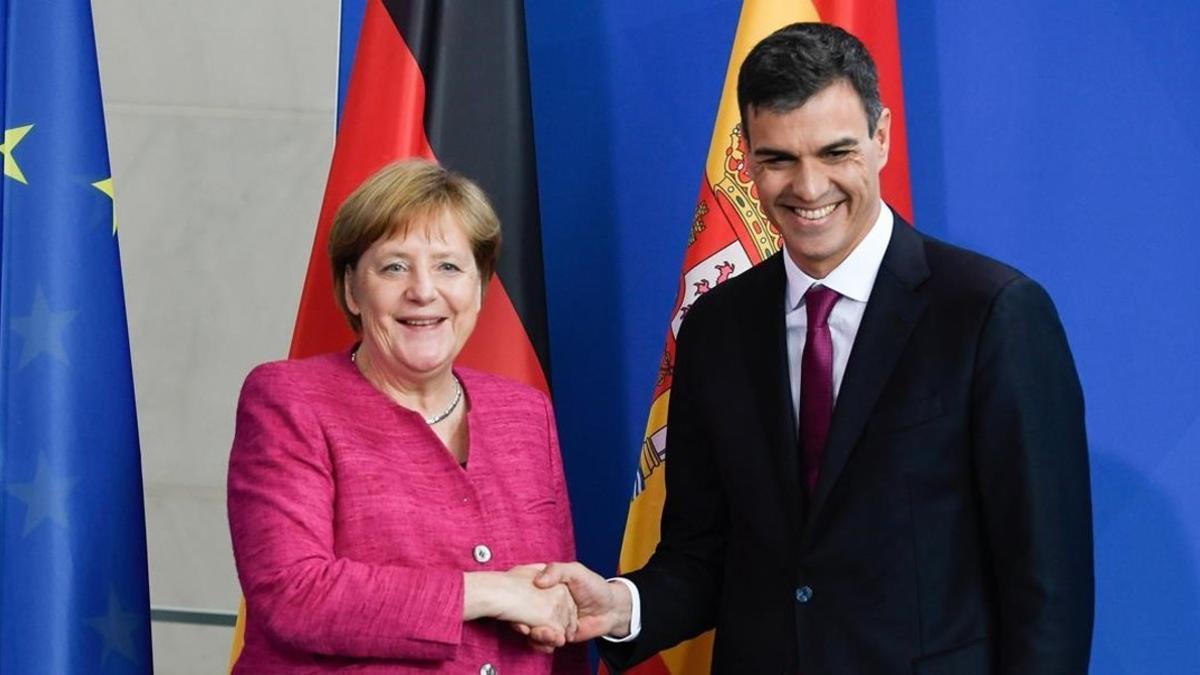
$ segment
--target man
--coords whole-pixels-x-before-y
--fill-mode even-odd
[[[1036,283],[1003,264],[922,236],[880,202],[879,173],[888,160],[890,113],[880,105],[875,67],[861,42],[832,25],[794,24],[771,35],[752,50],[739,73],[738,96],[752,172],[763,208],[782,235],[785,251],[706,294],[693,306],[680,330],[669,414],[667,488],[660,545],[646,567],[609,583],[577,564],[551,564],[537,583],[567,582],[580,609],[580,638],[606,635],[601,654],[617,670],[715,626],[714,673],[897,674],[1081,674],[1087,671],[1094,612],[1090,494],[1081,390],[1062,327],[1050,299]]]

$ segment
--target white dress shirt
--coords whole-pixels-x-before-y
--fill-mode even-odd
[[[888,206],[881,204],[878,217],[862,241],[842,262],[823,279],[816,279],[801,270],[786,251],[783,256],[787,282],[784,307],[791,395],[794,417],[798,420],[802,353],[806,342],[807,314],[804,297],[811,286],[820,285],[835,291],[842,297],[835,303],[828,319],[833,348],[832,373],[835,405],[854,341],[880,266],[890,240],[894,217]]]
[[[833,381],[835,405],[852,347],[892,233],[894,217],[889,208],[881,202],[879,215],[866,236],[845,259],[823,279],[815,279],[800,269],[785,249],[783,257],[787,283],[784,308],[790,385],[794,419],[798,420],[799,406],[801,361],[806,340],[807,314],[804,304],[804,295],[812,285],[819,285],[832,289],[842,296],[835,304],[828,319],[833,347]],[[603,636],[606,641],[625,642],[633,640],[641,633],[640,595],[635,584],[627,579],[617,577],[608,581],[620,582],[631,590],[632,607],[629,636],[619,639]]]

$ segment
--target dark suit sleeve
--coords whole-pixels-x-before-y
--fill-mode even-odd
[[[972,396],[971,427],[975,474],[995,578],[998,604],[1000,673],[1016,675],[1087,673],[1093,620],[1094,583],[1090,487],[1082,392],[1063,329],[1049,296],[1035,282],[1019,277],[997,294],[979,342]]]
[[[664,467],[667,495],[662,516],[660,544],[645,567],[626,576],[637,585],[641,598],[642,632],[634,642],[618,644],[600,643],[602,657],[617,670],[628,668],[660,651],[713,628],[720,589],[728,519],[725,497],[711,449],[704,431],[699,403],[704,349],[701,341],[706,338],[699,302],[686,319],[679,335],[668,416],[667,449],[669,460]]]

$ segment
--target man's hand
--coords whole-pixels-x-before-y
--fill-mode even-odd
[[[609,582],[579,563],[550,563],[532,581],[538,588],[549,589],[561,584],[566,586],[574,600],[578,616],[577,628],[569,639],[574,642],[581,642],[601,636],[624,637],[629,634],[632,600],[628,589],[621,583]],[[536,627],[531,631],[531,638],[536,642],[553,645],[555,635]]]

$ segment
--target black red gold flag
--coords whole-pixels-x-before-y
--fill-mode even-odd
[[[325,245],[334,212],[356,186],[385,164],[408,156],[432,159],[477,181],[490,196],[503,223],[504,241],[496,278],[491,283],[479,324],[459,360],[466,365],[506,375],[547,391],[549,357],[541,244],[523,6],[518,0],[454,4],[429,0],[368,0],[293,338],[291,357],[300,357],[341,348],[354,339],[332,297]]]

